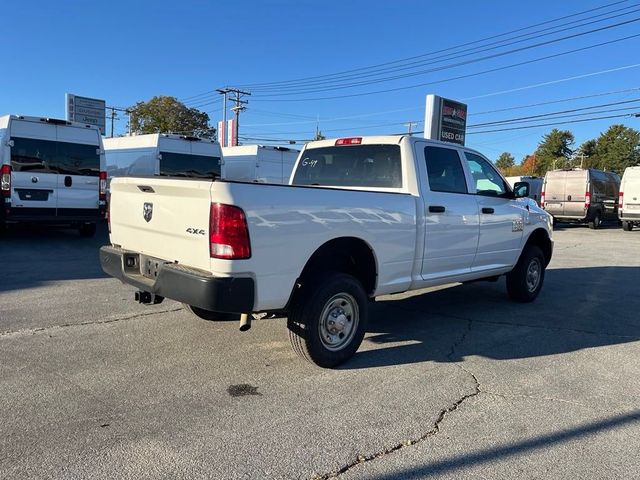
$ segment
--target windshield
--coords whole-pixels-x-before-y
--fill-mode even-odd
[[[366,187],[397,188],[402,187],[402,177],[400,153],[400,145],[359,145],[355,146],[337,146],[309,149],[305,151],[297,167],[292,185],[312,185],[335,186]]]
[[[162,152],[160,163],[160,176],[167,176],[190,177],[199,178],[207,178],[211,179],[220,177],[220,157],[166,152]]]

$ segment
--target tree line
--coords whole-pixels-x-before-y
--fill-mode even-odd
[[[507,176],[543,176],[548,170],[579,167],[584,168],[595,168],[607,171],[612,171],[621,175],[627,167],[640,164],[640,131],[620,124],[614,124],[596,138],[587,140],[575,149],[575,137],[571,131],[555,129],[544,135],[533,153],[525,156],[520,163],[516,164],[514,156],[508,152],[502,152],[495,162],[496,166]]]

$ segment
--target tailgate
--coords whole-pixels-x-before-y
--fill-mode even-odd
[[[211,181],[151,178],[114,178],[111,184],[110,213],[111,232],[110,237],[112,244],[164,260],[173,261],[189,266],[208,270],[210,266],[208,226],[210,210]]]

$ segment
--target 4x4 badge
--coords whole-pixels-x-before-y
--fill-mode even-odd
[[[143,208],[143,217],[147,223],[151,221],[153,213],[153,204],[149,202],[145,202]]]

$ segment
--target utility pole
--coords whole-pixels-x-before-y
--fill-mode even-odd
[[[231,92],[235,94],[235,97],[231,99],[236,104],[232,109],[235,115],[235,132],[236,144],[238,144],[239,132],[239,120],[240,112],[245,111],[247,107],[248,101],[242,100],[242,96],[249,96],[252,94],[249,92],[242,91],[238,89],[231,89]]]
[[[114,107],[106,107],[111,110],[110,117],[110,138],[113,138],[114,132],[114,122],[117,117],[116,116],[116,108]]]
[[[116,112],[122,112],[128,114],[128,132],[131,136],[131,110],[128,108],[123,108],[112,106],[108,106],[105,108],[111,111],[109,116],[110,120],[110,137],[113,138],[114,134],[114,126],[115,120],[120,120],[117,116]]]
[[[412,133],[412,128],[418,124],[419,123],[411,121],[403,124],[408,128],[408,132],[407,132],[411,137]]]
[[[226,146],[226,138],[223,138],[226,136],[227,122],[227,94],[231,92],[231,89],[227,88],[215,90],[223,96],[223,132],[218,132],[218,140],[221,146]],[[222,138],[219,137],[222,133]]]
[[[585,158],[589,158],[589,156],[581,152],[581,153],[575,155],[576,157],[580,157],[580,167],[582,170],[584,161]]]

